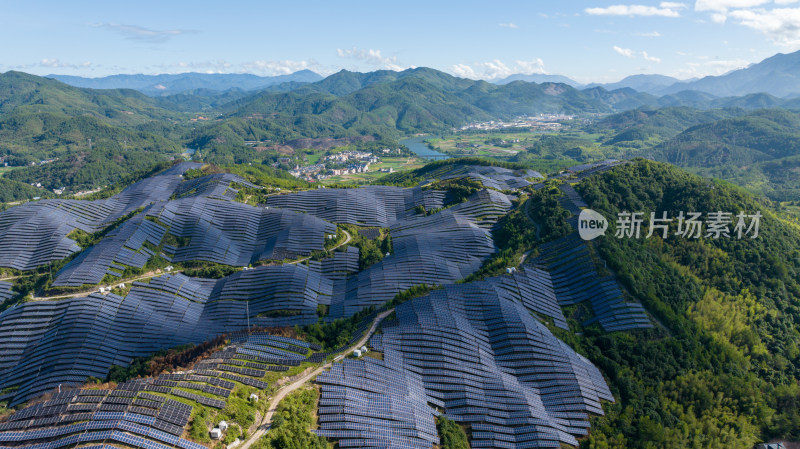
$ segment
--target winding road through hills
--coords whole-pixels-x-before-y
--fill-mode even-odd
[[[251,445],[263,436],[269,430],[274,415],[280,402],[290,393],[296,390],[313,379],[325,370],[331,367],[333,362],[340,360],[348,353],[363,346],[374,333],[383,319],[394,311],[393,308],[383,312],[376,316],[370,328],[358,342],[343,352],[332,361],[325,364],[299,379],[289,384],[285,384],[274,396],[269,405],[268,411],[265,415],[259,428],[246,440],[235,449],[249,449]]]

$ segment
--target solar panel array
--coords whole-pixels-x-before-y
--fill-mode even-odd
[[[570,167],[566,170],[573,173],[577,173],[578,179],[582,179],[590,175],[607,170],[616,166],[627,162],[613,159],[609,159],[602,161],[586,164],[582,164]]]
[[[82,252],[58,272],[53,285],[57,287],[62,286],[80,286],[86,284],[99,284],[106,274],[119,276],[119,272],[123,271],[125,266],[142,268],[154,254],[144,246],[145,241],[155,246],[159,245],[166,231],[164,227],[145,219],[146,210],[128,220],[118,228],[112,231],[98,243]],[[113,270],[115,266],[123,269]]]
[[[97,389],[68,390],[51,394],[47,400],[25,408],[11,415],[7,422],[0,424],[0,444],[9,444],[16,448],[39,448],[73,446],[76,442],[93,441],[108,442],[147,449],[201,449],[202,446],[180,438],[191,416],[193,407],[187,403],[149,392],[154,391],[191,400],[210,407],[225,409],[226,403],[222,398],[229,397],[237,382],[265,390],[269,385],[262,381],[266,371],[248,367],[249,361],[239,359],[236,349],[243,346],[261,350],[271,349],[286,356],[290,355],[302,360],[309,349],[319,347],[300,340],[258,332],[235,332],[230,336],[234,344],[224,347],[196,365],[213,365],[219,369],[196,369],[192,371],[162,374],[155,378],[137,379],[122,383],[115,390]],[[120,438],[95,436],[84,440],[84,436],[98,430],[108,431],[121,430]],[[238,374],[227,373],[218,361],[229,362]],[[218,396],[213,397],[193,392],[192,390]]]
[[[454,166],[447,166],[431,172],[427,176],[432,179],[434,178],[444,180],[456,178],[468,178],[482,183],[484,187],[499,190],[513,190],[529,186],[531,183],[524,178],[544,178],[540,173],[532,170],[514,170],[495,166],[473,165],[458,165]]]
[[[13,297],[14,293],[12,289],[13,285],[9,282],[4,281],[0,281],[0,304]]]
[[[441,208],[444,204],[445,191],[425,190],[418,187],[410,189],[388,186],[365,186],[360,188],[344,189],[318,189],[268,197],[266,205],[271,208],[281,208],[310,214],[331,222],[367,226],[387,227],[396,222],[416,214],[414,209],[421,204],[427,210]]]
[[[319,375],[315,381],[321,385],[321,398],[319,404],[319,429],[312,431],[318,435],[338,440],[338,447],[356,447],[409,448],[428,449],[439,443],[434,417],[437,413],[427,403],[442,405],[441,401],[429,396],[424,389],[422,380],[419,375],[408,370],[401,364],[381,361],[369,357],[359,360],[346,360],[340,364],[334,364],[329,371]]]
[[[489,229],[499,215],[508,211],[511,205],[506,196],[499,192],[485,190],[475,194],[463,203],[428,216],[409,219],[395,223],[391,228],[393,253],[373,265],[344,281],[342,286],[336,285],[334,298],[331,304],[330,316],[334,318],[349,316],[364,308],[371,306],[379,307],[400,292],[413,286],[422,284],[435,285],[453,283],[478,270],[485,259],[496,251]]]
[[[145,448],[178,446],[187,449],[199,449],[203,446],[178,438],[183,434],[192,410],[191,406],[174,400],[142,392],[137,396],[138,387],[153,380],[145,379],[120,384],[118,390],[75,390],[53,393],[49,399],[23,409],[12,415],[7,422],[0,424],[0,443],[9,443],[17,447],[62,447],[74,444],[76,438],[96,430],[122,430],[126,438],[132,438],[132,434],[141,435],[136,446]],[[98,437],[97,441],[104,441],[109,438]],[[117,442],[124,443],[130,442],[118,438]]]
[[[259,260],[270,259],[280,260],[309,254],[314,250],[324,250],[325,235],[336,234],[335,225],[310,215],[285,210],[267,209],[234,202],[204,197],[188,197],[171,201],[158,210],[154,209],[148,213],[170,227],[169,233],[177,237],[190,238],[189,244],[176,249],[171,258],[174,262],[202,260],[237,266],[246,266]]]
[[[232,200],[236,198],[238,191],[230,186],[233,183],[241,184],[251,188],[261,188],[258,186],[254,185],[237,175],[228,173],[218,173],[197,178],[181,183],[175,191],[174,195],[178,198],[193,196],[200,196],[219,199]]]
[[[182,179],[179,175],[192,168],[197,168],[201,164],[191,163],[180,163],[160,174],[140,181],[128,187],[119,194],[107,199],[94,201],[64,200],[55,199],[30,202],[19,205],[0,213],[0,246],[3,250],[0,254],[0,266],[8,267],[24,270],[30,270],[55,260],[60,260],[81,249],[73,241],[66,236],[76,228],[91,234],[133,211],[150,203],[169,199]]]
[[[549,272],[554,292],[560,306],[568,306],[588,301],[592,308],[594,316],[582,324],[586,325],[597,323],[606,331],[620,331],[644,328],[651,328],[652,324],[643,306],[638,303],[627,302],[621,287],[615,277],[610,275],[601,276],[596,267],[590,251],[585,241],[580,238],[577,231],[577,216],[587,205],[571,185],[564,183],[559,188],[565,193],[558,198],[561,205],[572,214],[568,220],[574,231],[564,237],[539,246],[539,256],[531,262]],[[595,170],[611,168],[606,165],[598,165]]]
[[[595,316],[582,324],[587,325],[597,322],[607,331],[619,331],[640,328],[651,328],[652,324],[641,304],[626,302],[624,295],[616,279],[612,276],[601,276],[597,271],[589,249],[576,233],[572,233],[567,236],[540,246],[540,254],[533,262],[550,273],[554,291],[560,305],[567,306],[588,301]]]
[[[335,251],[333,257],[322,260],[320,264],[320,272],[327,278],[333,280],[344,279],[348,276],[359,271],[359,247],[348,246],[342,251]]]
[[[485,295],[498,281],[488,280],[445,287],[396,306],[396,320],[384,324],[382,337],[373,337],[371,344],[384,355],[387,364],[396,363],[405,371],[418,372],[428,395],[442,402],[447,416],[457,422],[471,424],[473,447],[557,447],[561,444],[577,445],[576,436],[585,435],[589,426],[588,413],[602,414],[601,400],[614,400],[598,369],[558,339],[520,303],[504,297]]]

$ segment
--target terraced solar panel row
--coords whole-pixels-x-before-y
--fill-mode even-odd
[[[119,194],[107,199],[91,201],[53,199],[30,202],[14,207],[0,213],[0,246],[4,249],[0,254],[0,266],[26,270],[30,270],[53,261],[62,259],[80,250],[73,240],[66,236],[76,228],[88,233],[96,232],[109,224],[139,208],[154,202],[168,200],[182,179],[179,175],[191,168],[198,168],[200,164],[190,163],[180,163],[160,174],[140,181],[128,187]]]
[[[358,360],[346,359],[342,364],[334,364],[328,372],[324,372],[317,377],[316,382],[321,385],[321,396],[319,404],[319,429],[313,430],[316,434],[337,440],[340,447],[427,448],[439,444],[434,417],[439,415],[428,403],[442,405],[442,402],[426,394],[421,377],[393,362],[399,359],[390,357],[387,362],[369,358]]]
[[[591,304],[595,316],[583,324],[587,325],[597,322],[607,331],[616,331],[640,328],[651,328],[652,324],[641,304],[626,302],[622,289],[613,276],[599,276],[589,250],[575,232],[565,237],[541,246],[539,256],[533,262],[549,271],[558,303],[565,306],[587,301]]]
[[[200,196],[219,199],[230,200],[235,199],[238,191],[230,186],[234,183],[239,184],[252,188],[261,188],[250,183],[238,175],[227,173],[220,173],[203,176],[181,183],[175,190],[174,196],[179,198]]]
[[[532,170],[513,170],[501,167],[477,165],[458,165],[454,166],[447,166],[433,171],[426,175],[429,179],[440,179],[444,180],[456,178],[468,178],[482,183],[484,187],[499,190],[513,190],[525,187],[531,184],[525,178],[544,178],[541,174]]]
[[[266,205],[271,208],[279,208],[306,213],[334,223],[344,223],[363,226],[387,227],[398,221],[416,215],[415,208],[420,205],[429,210],[441,208],[444,204],[444,192],[419,188],[407,189],[389,186],[366,186],[352,189],[318,189],[268,197]]]
[[[115,274],[110,268],[116,268],[124,270],[125,266],[142,268],[153,255],[143,246],[146,241],[155,246],[160,243],[166,231],[163,227],[151,221],[145,219],[145,215],[149,209],[149,206],[145,211],[128,220],[118,228],[112,231],[97,244],[82,252],[57,273],[53,286],[80,286],[86,284],[99,284],[106,274]]]
[[[203,260],[237,266],[246,266],[259,260],[272,259],[280,260],[309,254],[314,250],[324,250],[325,235],[336,234],[335,225],[310,215],[286,210],[262,208],[235,202],[203,197],[190,197],[171,201],[159,210],[152,210],[149,214],[169,226],[169,234],[190,239],[188,245],[176,249],[172,260],[176,262]]]
[[[501,193],[492,191],[480,191],[461,204],[426,217],[421,217],[398,222],[391,227],[393,253],[354,276],[347,278],[340,287],[336,288],[330,311],[330,318],[350,316],[362,309],[371,306],[379,307],[400,292],[419,284],[437,285],[454,283],[479,269],[485,259],[496,251],[489,229],[499,216],[507,212],[512,205],[507,197]]]
[[[498,295],[493,297],[483,293],[484,287],[501,284],[497,279],[445,287],[397,306],[395,320],[384,325],[383,335],[372,339],[371,344],[383,350],[386,362],[420,374],[427,395],[441,401],[448,418],[472,426],[472,447],[502,447],[499,442],[509,447],[556,447],[560,444],[577,445],[576,436],[586,435],[589,413],[602,414],[601,400],[614,400],[596,367],[551,334],[546,326],[533,317],[524,303]]]
[[[0,305],[7,300],[11,299],[14,295],[13,289],[13,285],[9,282],[4,281],[0,281]]]

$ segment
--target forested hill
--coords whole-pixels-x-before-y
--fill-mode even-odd
[[[318,83],[304,86],[298,90],[286,93],[265,92],[237,100],[221,109],[233,117],[248,117],[258,114],[274,114],[277,121],[293,121],[302,125],[316,122],[339,128],[339,132],[354,131],[359,133],[424,132],[449,129],[471,121],[488,120],[500,117],[509,118],[526,114],[612,112],[612,108],[598,99],[592,98],[569,86],[551,83],[537,84],[518,81],[501,86],[451,77],[440,72],[438,77],[433,77],[427,72],[420,72],[422,76],[404,76],[393,80],[389,77],[370,74],[379,79],[363,87],[355,81],[364,81],[354,75],[335,75]]]
[[[654,152],[657,158],[692,170],[704,175],[723,178],[780,201],[795,199],[800,192],[800,127],[800,113],[772,109],[755,111],[738,117],[711,121],[687,129],[656,147]]]
[[[154,120],[176,119],[177,114],[158,106],[154,100],[136,91],[123,89],[111,90],[96,90],[72,87],[58,81],[14,71],[0,73],[0,113],[40,113],[44,112],[65,114],[74,116],[87,114],[104,120],[113,125],[132,125],[144,123]]]
[[[728,185],[701,178],[666,164],[640,160],[582,180],[576,187],[590,207],[611,218],[608,233],[591,244],[635,299],[641,302],[659,323],[655,329],[634,333],[605,334],[590,327],[563,337],[598,365],[610,381],[617,403],[606,406],[607,415],[593,419],[591,436],[581,445],[588,448],[751,448],[757,442],[776,437],[800,440],[800,333],[797,329],[800,317],[800,230],[796,224],[785,222],[752,196]],[[762,213],[758,238],[685,238],[676,236],[643,238],[647,231],[646,223],[640,239],[614,237],[616,216],[621,211],[668,213],[668,217],[676,217],[680,211]]]

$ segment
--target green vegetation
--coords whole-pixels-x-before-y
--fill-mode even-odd
[[[441,441],[440,445],[441,449],[470,449],[470,445],[468,441],[467,435],[463,428],[453,421],[442,415],[436,419],[438,433]]]
[[[105,381],[119,383],[139,377],[156,376],[162,372],[186,366],[199,358],[209,354],[225,343],[224,335],[198,345],[186,344],[170,349],[159,351],[147,357],[134,358],[127,367],[112,366]]]
[[[761,211],[763,215],[758,239],[688,239],[682,238],[618,239],[613,237],[615,225],[612,219],[607,236],[594,241],[595,249],[620,279],[628,292],[654,315],[658,322],[653,330],[608,334],[591,325],[579,334],[554,329],[555,334],[589,358],[607,375],[617,403],[605,405],[606,416],[592,418],[592,431],[581,447],[591,448],[750,448],[757,442],[776,437],[798,440],[800,388],[796,382],[800,373],[800,334],[793,324],[800,320],[800,284],[800,236],[796,227],[785,222],[747,194],[720,183],[713,184],[668,165],[641,161],[588,178],[576,186],[592,208],[611,218],[620,210],[668,212],[673,218],[680,211]],[[575,317],[569,316],[572,329],[577,326]]]
[[[783,110],[760,110],[743,116],[710,122],[690,128],[655,148],[659,158],[706,176],[711,176],[727,180],[777,201],[796,200],[800,195],[800,121],[800,114]]]
[[[272,427],[262,439],[253,444],[253,449],[327,449],[331,447],[324,438],[311,433],[310,429],[314,424],[314,413],[318,398],[318,392],[314,389],[301,389],[286,396],[280,403],[273,418]]]
[[[212,262],[194,260],[196,261],[187,261],[175,265],[184,271],[183,272],[186,276],[214,279],[219,279],[242,270],[240,267],[233,266]]]
[[[532,197],[542,196],[544,190],[532,191],[531,198],[523,197],[513,202],[514,207],[509,213],[502,217],[492,232],[493,238],[498,251],[485,261],[479,270],[464,279],[460,282],[470,282],[492,276],[502,274],[506,268],[519,265],[525,252],[532,251],[537,243],[536,226],[526,214],[530,202],[535,201]]]
[[[361,322],[374,311],[371,307],[359,312],[348,318],[342,318],[329,322],[323,322],[322,319],[317,323],[304,326],[296,329],[303,339],[309,342],[320,345],[324,351],[328,351],[341,348],[349,342]]]
[[[559,181],[547,181],[543,188],[531,192],[528,202],[525,206],[530,217],[540,228],[538,232],[539,238],[543,241],[553,240],[567,235],[572,229],[566,220],[571,215],[568,211],[561,207],[558,200],[563,194],[558,187]],[[501,239],[518,239],[518,231],[512,228],[511,230],[500,235]]]
[[[352,246],[359,247],[359,270],[363,270],[383,259],[387,253],[391,253],[393,251],[390,234],[388,229],[381,229],[379,237],[373,240],[368,239],[364,237],[358,232],[359,227],[351,225],[340,225],[341,228],[346,229],[351,236],[351,240],[347,245]]]
[[[392,173],[380,179],[377,183],[384,185],[393,185],[409,187],[418,185],[420,182],[435,176],[436,172],[440,172],[459,165],[469,165],[498,166],[514,170],[526,168],[523,164],[502,161],[494,159],[470,157],[454,158],[430,162],[421,168],[404,172]]]
[[[194,408],[189,427],[188,433],[191,440],[202,443],[210,443],[211,441],[209,434],[208,426],[213,424],[212,421],[215,417],[215,414],[208,407],[198,407]]]
[[[255,410],[254,403],[249,400],[249,395],[259,391],[253,387],[243,386],[241,385],[236,387],[226,401],[227,404],[225,409],[221,411],[217,418],[219,420],[229,420],[237,423],[246,429],[251,427],[255,422]]]
[[[46,198],[53,197],[52,193],[42,189],[34,187],[26,183],[9,179],[0,176],[0,203],[29,200],[37,197]]]

